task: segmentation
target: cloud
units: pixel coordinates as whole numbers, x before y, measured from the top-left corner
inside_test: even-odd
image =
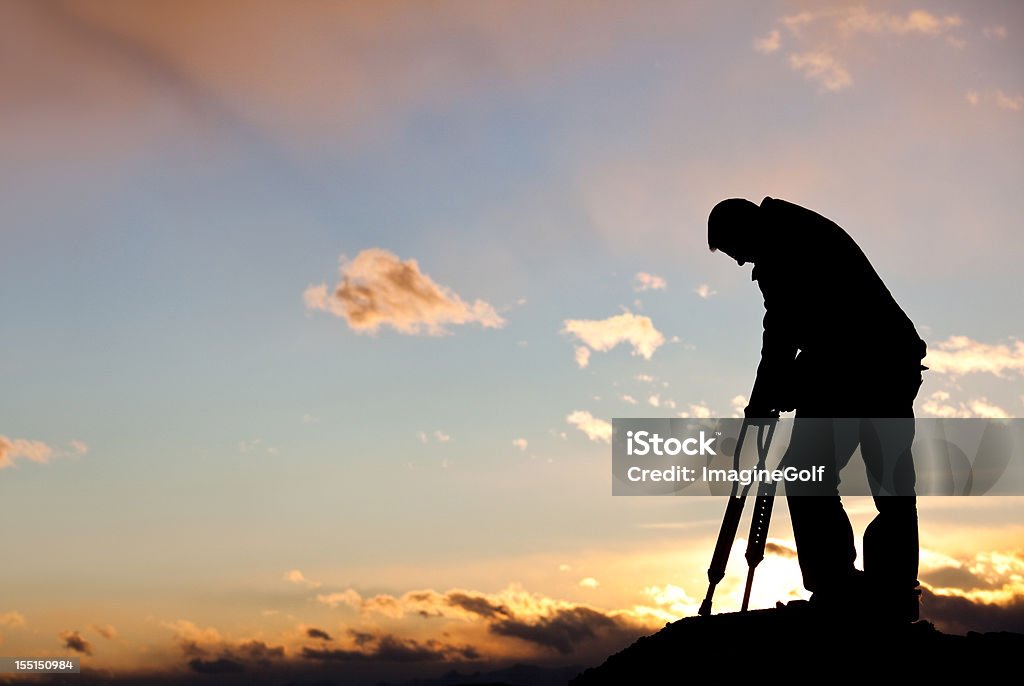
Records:
[[[923,363],[936,373],[958,376],[973,373],[989,373],[1001,378],[1007,372],[1024,372],[1024,341],[1015,340],[1008,344],[988,344],[976,341],[966,336],[958,335],[929,346],[929,351]]]
[[[679,417],[686,418],[695,418],[704,419],[716,416],[716,413],[701,400],[698,404],[690,404],[687,411],[681,412],[679,413]]]
[[[633,405],[637,405],[638,401],[632,396],[628,394],[621,395],[622,400],[628,404]]]
[[[810,52],[794,53],[789,56],[789,64],[794,70],[802,72],[806,79],[819,83],[824,91],[837,92],[849,87],[854,83],[849,71],[827,52],[821,51],[812,51]]]
[[[309,588],[316,588],[320,586],[320,582],[307,579],[300,569],[293,569],[288,571],[284,575],[284,579],[292,583],[305,586]]]
[[[653,407],[659,407],[661,403],[660,396],[657,394],[651,394],[647,400],[648,404]]]
[[[197,673],[204,674],[223,674],[240,673],[245,671],[244,665],[238,661],[227,658],[218,658],[210,660],[204,660],[200,658],[193,658],[188,663],[189,669]]]
[[[440,429],[437,429],[428,434],[427,432],[421,430],[416,432],[416,436],[421,443],[426,444],[432,441],[442,443],[446,443],[451,440],[451,436]]]
[[[892,34],[896,35],[917,34],[936,36],[947,32],[962,25],[962,19],[956,15],[938,16],[924,10],[914,10],[903,16],[882,11],[873,12],[859,6],[851,8],[838,19],[837,25],[841,31],[852,33]]]
[[[456,591],[449,591],[445,596],[446,601],[450,606],[461,608],[467,611],[485,618],[509,617],[512,613],[505,605],[490,599],[483,595]]]
[[[765,54],[771,54],[779,50],[781,43],[781,33],[778,29],[770,31],[765,37],[757,38],[753,42],[753,46],[756,51]]]
[[[78,631],[72,631],[69,630],[60,632],[59,637],[63,642],[65,647],[70,650],[89,656],[93,654],[91,645],[87,640],[82,637]]]
[[[607,352],[621,343],[627,343],[633,346],[632,354],[641,356],[649,360],[658,347],[665,343],[664,335],[656,329],[649,317],[637,315],[627,312],[602,320],[565,320],[563,332],[574,336],[593,351]],[[577,349],[577,362],[580,363],[580,345]],[[583,358],[589,362],[589,350]],[[584,362],[580,367],[586,367]]]
[[[1024,95],[1019,94],[1012,96],[999,89],[995,90],[995,103],[1001,108],[1013,111],[1021,111],[1024,107]]]
[[[343,604],[356,609],[361,609],[363,600],[359,593],[350,588],[343,591],[317,595],[317,601],[327,605],[333,609]]]
[[[15,460],[22,459],[42,464],[48,463],[54,457],[54,451],[50,446],[40,441],[24,439],[12,439],[0,434],[0,469],[13,466]]]
[[[662,277],[643,272],[639,272],[634,277],[634,291],[641,292],[651,290],[665,290],[667,287],[667,282]]]
[[[693,290],[699,297],[703,299],[707,299],[718,292],[711,288],[708,284],[700,284]]]
[[[586,577],[577,582],[580,587],[591,589],[595,589],[599,587],[599,582],[596,578],[592,577]]]
[[[968,103],[973,106],[977,106],[980,101],[980,95],[977,91],[971,90],[967,92],[965,97]]]
[[[118,638],[118,633],[115,627],[109,624],[103,625],[94,624],[89,626],[93,631],[105,639],[112,640]]]
[[[520,450],[525,452],[528,448],[528,443],[527,439],[523,438],[517,438],[512,441],[512,445]]]
[[[1009,603],[1004,605],[974,601],[964,596],[936,594],[926,588],[922,588],[922,617],[931,621],[941,630],[950,633],[964,634],[970,631],[988,632],[1003,631],[1024,633],[1024,597],[1019,596]]]
[[[744,411],[750,400],[744,395],[739,394],[730,399],[730,404],[736,417],[741,417],[744,415]]]
[[[577,410],[566,416],[566,421],[580,430],[592,441],[610,443],[612,432],[612,427],[610,423],[604,420],[593,417],[588,411]]]
[[[992,26],[986,27],[983,30],[983,34],[986,38],[1002,40],[1006,38],[1008,34],[1006,27],[1002,25],[996,25]]]
[[[796,558],[797,554],[795,549],[788,545],[779,542],[771,541],[767,541],[765,544],[765,550],[766,554],[774,555],[786,558]]]
[[[925,414],[935,417],[950,418],[1009,418],[1009,413],[1002,408],[990,402],[984,397],[976,398],[954,404],[950,402],[950,393],[943,391],[934,391],[922,405],[922,409]]]
[[[310,638],[317,639],[325,641],[331,641],[332,639],[330,635],[325,631],[321,629],[313,627],[306,628],[306,635]]]
[[[89,449],[88,445],[84,442],[79,440],[70,441],[69,445],[74,454],[79,455],[84,455],[88,453]]]
[[[480,656],[476,648],[468,645],[461,646],[430,639],[422,642],[411,638],[405,638],[386,633],[378,634],[352,631],[354,646],[348,649],[338,648],[334,649],[303,647],[301,657],[310,660],[329,662],[347,662],[378,661],[395,663],[444,662],[477,660]]]
[[[538,645],[563,655],[572,654],[580,643],[598,638],[602,634],[620,637],[623,644],[637,636],[637,627],[621,618],[608,615],[596,610],[583,606],[568,608],[561,608],[548,615],[529,621],[518,619],[508,619],[495,622],[490,625],[490,631],[495,634],[512,637]]]
[[[381,326],[390,326],[401,334],[439,336],[449,332],[445,326],[476,323],[486,328],[501,328],[506,322],[491,305],[479,299],[469,304],[449,288],[439,285],[421,271],[415,259],[401,260],[391,252],[378,248],[362,250],[353,260],[341,259],[340,281],[329,294],[326,284],[312,285],[302,294],[307,308],[324,311],[345,319],[349,327],[359,333],[376,334]]]
[[[591,354],[590,349],[584,346],[577,346],[575,349],[575,360],[580,369],[588,367]]]
[[[943,38],[952,47],[964,47],[966,41],[952,33],[964,23],[959,16],[953,14],[939,15],[923,10],[914,10],[902,15],[883,11],[873,11],[861,6],[849,6],[844,8],[805,12],[781,18],[777,24],[786,29],[798,47],[788,55],[790,68],[803,74],[806,79],[818,83],[823,92],[839,92],[853,85],[853,77],[840,55],[858,54],[849,47],[856,36],[915,35]],[[775,28],[765,37],[754,40],[754,49],[767,55],[775,52],[781,47],[781,31]]]
[[[8,611],[0,614],[0,627],[11,628],[16,628],[24,626],[26,623],[25,617],[20,612],[14,611]]]

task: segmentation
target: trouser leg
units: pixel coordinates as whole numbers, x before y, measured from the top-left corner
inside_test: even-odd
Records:
[[[843,587],[854,574],[854,563],[856,556],[852,526],[839,497],[834,424],[830,419],[804,418],[798,417],[794,424],[790,445],[783,459],[784,465],[805,469],[824,466],[824,479],[821,483],[799,482],[787,484],[787,497],[804,587],[813,592]]]
[[[864,532],[864,566],[866,578],[873,587],[883,592],[898,592],[913,589],[918,583],[919,545],[918,520],[915,491],[915,475],[911,449],[915,432],[914,418],[893,419],[863,419],[861,429],[861,448],[878,513]]]

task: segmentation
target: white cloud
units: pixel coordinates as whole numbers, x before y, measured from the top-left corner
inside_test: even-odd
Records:
[[[430,433],[423,431],[417,431],[416,434],[417,438],[421,443],[426,444],[432,441],[443,443],[447,443],[451,440],[451,436],[439,429],[437,429]]]
[[[779,50],[781,43],[781,33],[778,29],[772,31],[764,37],[758,38],[753,41],[753,46],[756,51],[765,54],[771,54]]]
[[[0,470],[14,465],[14,460],[23,459],[42,464],[48,463],[54,456],[54,451],[50,446],[41,441],[22,439],[12,439],[0,434]]]
[[[1009,344],[988,344],[976,341],[966,336],[953,336],[930,347],[924,362],[933,372],[955,376],[972,373],[989,373],[1001,378],[1007,372],[1024,372],[1024,342],[1016,340]]]
[[[637,405],[638,403],[636,399],[632,396],[628,394],[624,394],[621,399],[625,402],[632,405]]]
[[[72,451],[75,455],[83,455],[87,454],[89,450],[89,446],[85,442],[78,440],[72,440],[69,444]]]
[[[447,434],[440,430],[434,430],[434,438],[439,442],[445,443],[450,441],[451,436]]]
[[[825,91],[836,92],[852,86],[853,80],[848,70],[844,67],[829,53],[822,51],[793,53],[789,57],[790,66],[795,70],[802,72],[805,78],[819,83]]]
[[[709,298],[718,292],[714,290],[707,284],[700,284],[693,290],[700,298],[705,299]]]
[[[521,451],[526,451],[528,448],[528,443],[527,439],[523,438],[517,438],[512,441],[512,445],[517,448]]]
[[[744,411],[749,402],[748,398],[743,395],[736,395],[730,400],[730,404],[733,410],[735,418],[744,416]]]
[[[683,418],[695,418],[704,419],[714,417],[715,413],[703,400],[696,404],[690,404],[687,411],[681,412],[678,415]]]
[[[652,375],[646,374],[637,374],[634,378],[639,381],[645,383],[653,383],[657,380]]]
[[[590,349],[585,346],[577,346],[575,349],[575,360],[580,369],[588,367],[591,354]]]
[[[1007,411],[983,397],[971,399],[965,402],[952,403],[950,394],[945,391],[935,391],[922,405],[923,412],[930,416],[946,418],[1009,418]]]
[[[302,294],[307,308],[324,311],[345,319],[350,328],[359,333],[375,334],[381,326],[390,326],[400,333],[411,335],[442,335],[448,333],[446,326],[477,323],[486,328],[498,328],[506,324],[491,305],[479,299],[470,304],[448,288],[438,284],[421,271],[415,259],[401,260],[391,252],[378,248],[362,250],[353,260],[341,259],[340,272],[341,279],[330,294],[326,284],[312,285]]]
[[[307,579],[299,569],[293,569],[288,571],[284,575],[284,579],[296,585],[302,585],[311,588],[316,588],[320,586],[320,582]]]
[[[600,584],[596,578],[592,577],[585,577],[578,582],[578,585],[583,588],[594,589],[598,588]]]
[[[566,416],[566,421],[580,430],[592,441],[610,443],[612,432],[612,425],[607,421],[593,417],[588,411],[577,410]]]
[[[638,272],[634,278],[634,290],[639,292],[651,290],[665,290],[667,287],[667,282],[662,277],[644,272]]]
[[[627,343],[633,346],[632,354],[650,359],[653,354],[665,341],[663,334],[656,329],[649,317],[636,315],[628,311],[622,314],[613,316],[603,320],[565,320],[563,332],[571,334],[592,350],[603,352],[610,350],[621,343]],[[580,361],[579,347],[576,354],[578,365]],[[589,353],[586,358],[589,362]]]

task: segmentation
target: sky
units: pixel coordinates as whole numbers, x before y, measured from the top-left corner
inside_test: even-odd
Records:
[[[918,416],[1019,417],[1024,411],[1024,301],[1019,299],[1024,125],[1024,10],[1015,2],[289,2],[5,2],[0,5],[0,536],[0,654],[77,656],[98,675],[288,670],[372,680],[526,663],[588,665],[698,606],[723,503],[710,498],[611,497],[609,434],[611,417],[732,416],[743,409],[757,363],[763,306],[746,268],[706,249],[706,214],[723,197],[784,198],[834,219],[856,239],[930,346]],[[1024,628],[1024,499],[975,497],[921,499],[923,614],[946,630]],[[778,507],[769,556],[759,573],[754,606],[807,595],[801,588],[786,510]],[[722,605],[738,604],[740,556],[718,594]],[[847,503],[860,531],[873,514],[869,499]]]

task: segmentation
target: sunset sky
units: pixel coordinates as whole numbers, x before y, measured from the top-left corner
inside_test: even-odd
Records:
[[[611,497],[611,417],[732,416],[742,410],[757,365],[763,306],[749,269],[706,249],[706,214],[721,198],[773,196],[805,205],[834,220],[857,240],[931,347],[918,416],[1019,417],[1024,413],[1024,315],[1019,260],[1024,251],[1024,8],[1018,2],[430,2],[4,1],[0,2],[0,524],[0,655],[77,655],[102,674],[270,669],[394,679],[522,663],[590,665],[673,619],[696,612],[724,503],[714,498]],[[1024,497],[922,499],[922,579],[932,595],[922,611],[944,630],[1024,628]],[[779,508],[753,604],[803,595],[785,506]],[[739,554],[718,596],[722,610],[738,606]],[[874,513],[870,499],[850,500],[860,530]]]

